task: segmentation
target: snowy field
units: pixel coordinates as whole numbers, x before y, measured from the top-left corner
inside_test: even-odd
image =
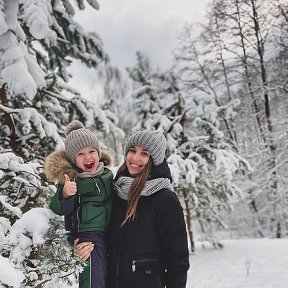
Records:
[[[187,288],[288,288],[288,239],[254,239],[252,240],[230,240],[222,241],[224,248],[220,250],[216,250],[208,247],[204,250],[198,242],[196,245],[197,250],[195,254],[190,256],[190,268],[188,276],[188,283]]]
[[[288,288],[288,239],[252,239],[250,240],[226,240],[221,242],[225,245],[223,249],[215,250],[208,245],[204,250],[200,243],[196,243],[196,253],[190,256],[190,269],[188,275],[188,279],[187,288]],[[23,275],[18,275],[6,258],[0,257],[0,279],[5,283],[9,283],[10,287],[20,287],[20,283],[23,279]],[[76,283],[69,288],[79,288]]]

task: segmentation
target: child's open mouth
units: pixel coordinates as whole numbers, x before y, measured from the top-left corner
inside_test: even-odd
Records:
[[[92,162],[88,162],[84,164],[84,167],[90,170],[91,169],[94,167],[94,163]]]

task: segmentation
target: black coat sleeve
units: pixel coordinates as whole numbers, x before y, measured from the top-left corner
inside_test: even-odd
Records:
[[[169,190],[165,189],[160,201],[158,203],[158,222],[160,237],[163,244],[163,253],[165,258],[167,270],[166,275],[167,282],[166,287],[169,288],[185,288],[187,280],[187,272],[189,268],[189,253],[187,239],[186,227],[182,208],[176,194]]]

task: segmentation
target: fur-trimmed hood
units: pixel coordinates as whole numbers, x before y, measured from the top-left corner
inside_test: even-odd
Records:
[[[71,180],[75,180],[77,176],[77,172],[73,167],[71,163],[68,160],[66,156],[65,150],[57,150],[59,151],[55,151],[48,155],[45,161],[44,169],[46,176],[48,180],[56,181],[59,183],[63,184],[64,182],[64,174],[67,174]],[[108,166],[112,165],[112,157],[105,151],[101,151],[101,155],[100,162],[104,162],[104,166]]]

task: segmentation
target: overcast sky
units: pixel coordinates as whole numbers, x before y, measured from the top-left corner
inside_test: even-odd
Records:
[[[83,11],[77,12],[75,20],[81,24],[86,31],[94,31],[98,33],[104,42],[104,49],[109,55],[111,59],[111,64],[119,68],[124,73],[126,67],[132,67],[136,61],[136,50],[144,51],[150,57],[153,67],[159,66],[166,69],[171,61],[172,52],[177,43],[176,34],[182,29],[186,22],[203,22],[206,11],[206,6],[209,0],[124,0],[98,0],[101,9],[97,11],[93,9],[85,2],[87,8]],[[83,93],[90,98],[88,94],[93,93],[93,82],[95,82],[95,70],[90,69],[86,69],[79,64],[74,64],[71,70],[74,79],[71,84]]]

